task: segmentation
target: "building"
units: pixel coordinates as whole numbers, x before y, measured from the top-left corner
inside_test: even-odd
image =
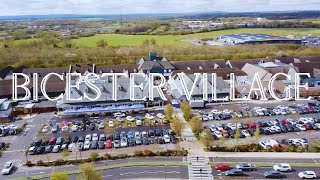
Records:
[[[227,35],[222,35],[214,40],[222,43],[226,45],[232,45],[251,44],[301,44],[302,39],[295,39],[279,36],[264,34],[231,34]]]

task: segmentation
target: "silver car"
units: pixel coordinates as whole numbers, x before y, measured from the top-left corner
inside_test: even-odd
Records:
[[[5,175],[6,175],[10,174],[13,169],[13,163],[11,162],[7,162],[4,166],[2,170],[2,174]]]

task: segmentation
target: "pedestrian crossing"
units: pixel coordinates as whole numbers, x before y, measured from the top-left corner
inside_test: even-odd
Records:
[[[188,166],[189,175],[189,179],[192,180],[213,180],[212,170],[210,166],[208,165],[209,161],[209,158],[207,157],[188,157],[188,161],[192,164]]]

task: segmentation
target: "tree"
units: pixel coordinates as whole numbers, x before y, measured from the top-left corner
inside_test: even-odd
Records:
[[[53,173],[50,177],[50,180],[69,180],[70,179],[67,173],[65,172],[57,172]]]
[[[197,117],[193,117],[190,121],[189,123],[193,132],[195,135],[199,135],[202,129],[202,120],[201,120]]]
[[[221,136],[221,138],[219,140],[220,145],[223,146],[224,146],[226,139],[224,136]]]
[[[201,134],[200,139],[200,140],[204,145],[205,146],[207,151],[209,150],[212,145],[212,143],[214,140],[214,138],[211,133],[210,130],[206,129],[204,129]]]
[[[171,127],[174,132],[175,132],[177,136],[181,137],[181,134],[185,126],[185,124],[175,116],[173,119],[173,123],[171,123]]]
[[[70,154],[70,152],[66,149],[65,149],[61,151],[61,156],[65,158],[65,161],[66,159]]]
[[[237,145],[241,136],[240,134],[240,130],[237,126],[234,137],[235,141],[236,139]]]
[[[109,44],[103,39],[99,40],[96,42],[97,47],[102,47],[102,48],[107,46]]]
[[[67,131],[62,131],[62,135],[64,139],[71,139],[72,135],[71,136],[71,132]]]
[[[183,101],[180,105],[180,107],[183,113],[183,115],[187,122],[188,121],[189,121],[192,115],[192,112],[191,107],[188,101]]]
[[[169,102],[165,107],[164,112],[166,116],[167,119],[171,121],[172,119],[173,111],[173,107]]]
[[[256,127],[256,129],[254,133],[254,136],[257,142],[259,141],[261,137],[260,132],[260,131],[259,127]]]
[[[99,154],[96,152],[92,152],[90,155],[91,161],[95,161],[99,158]]]
[[[96,171],[93,165],[94,164],[88,163],[80,165],[80,169],[79,169],[81,174],[76,178],[79,180],[102,180],[102,176],[101,173],[97,172]]]

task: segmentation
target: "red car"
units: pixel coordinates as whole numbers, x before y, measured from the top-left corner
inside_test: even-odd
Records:
[[[222,136],[226,137],[224,138],[229,138],[228,132],[225,130],[221,130],[220,132]]]
[[[220,164],[215,165],[215,169],[217,170],[224,171],[230,170],[231,168],[228,164],[224,163]]]
[[[113,148],[112,147],[112,142],[109,138],[105,143],[105,147],[109,149]]]
[[[50,138],[50,139],[48,144],[51,145],[55,145],[56,143],[56,139],[57,138],[54,137]]]
[[[314,110],[313,109],[309,107],[305,107],[304,109],[308,111],[310,113],[314,113]]]
[[[306,129],[307,130],[312,130],[312,127],[307,124],[303,124],[303,125]]]
[[[292,124],[287,120],[285,119],[281,121],[283,122],[281,123],[288,125]]]

